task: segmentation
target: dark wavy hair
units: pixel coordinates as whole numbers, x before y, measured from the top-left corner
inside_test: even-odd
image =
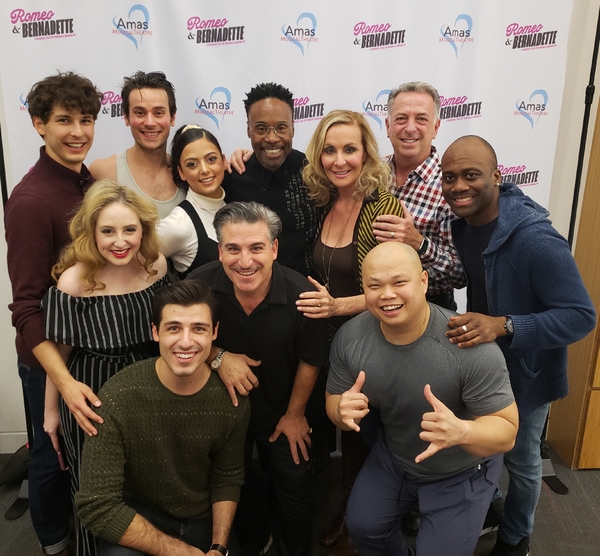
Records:
[[[198,280],[188,279],[167,285],[157,290],[154,296],[152,306],[152,322],[158,329],[162,320],[164,307],[169,304],[178,305],[185,307],[203,303],[209,306],[213,328],[215,325],[217,301],[213,296],[211,290],[208,285]]]
[[[31,117],[39,117],[44,124],[48,122],[52,109],[57,105],[69,111],[80,108],[82,115],[92,115],[95,121],[100,110],[103,95],[93,83],[88,79],[72,72],[60,72],[36,83],[30,91],[27,97],[28,110]]]
[[[251,106],[258,101],[268,98],[274,98],[284,102],[290,106],[293,115],[294,110],[293,93],[287,88],[273,82],[268,83],[261,83],[250,89],[251,90],[245,95],[244,104],[247,116]]]
[[[123,112],[128,118],[130,106],[129,100],[130,94],[133,90],[139,90],[144,88],[153,89],[161,89],[165,91],[168,99],[169,113],[171,117],[175,115],[177,110],[175,95],[175,89],[172,83],[166,79],[166,75],[162,72],[151,72],[147,73],[142,71],[138,71],[130,77],[125,77],[121,93]]]
[[[171,167],[173,179],[176,185],[186,191],[189,185],[180,177],[178,169],[183,151],[187,145],[199,139],[206,139],[217,148],[218,152],[222,155],[222,150],[218,141],[214,135],[207,130],[196,125],[184,125],[178,129],[173,138],[171,146]]]

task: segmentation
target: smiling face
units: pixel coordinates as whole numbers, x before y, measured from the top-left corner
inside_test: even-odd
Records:
[[[235,223],[228,222],[222,226],[221,239],[219,246],[219,259],[222,263],[225,272],[233,284],[236,296],[263,299],[268,293],[272,276],[273,261],[277,258],[278,243],[277,238],[272,244],[269,236],[267,224],[263,222],[249,223],[245,222]]]
[[[476,137],[465,137],[454,142],[447,150],[442,158],[442,190],[444,198],[456,215],[465,219],[469,225],[479,226],[489,223],[498,216],[499,185],[503,179],[495,163],[493,153]]]
[[[77,172],[81,171],[82,164],[93,143],[95,124],[93,116],[88,114],[82,114],[80,108],[69,111],[59,106],[54,106],[45,124],[38,116],[33,117],[32,121],[36,130],[44,139],[47,154],[55,161]]]
[[[292,110],[288,104],[276,98],[267,98],[256,102],[251,105],[248,114],[248,136],[251,140],[252,148],[260,164],[268,170],[273,171],[280,167],[292,150],[292,139],[294,134]],[[287,123],[287,132],[279,131],[279,135],[275,133],[274,129],[269,129],[267,135],[261,137],[253,131],[255,124],[263,124],[267,126],[277,128],[278,124]],[[279,124],[279,129],[284,127]]]
[[[396,95],[386,121],[387,134],[393,146],[395,159],[398,165],[402,167],[411,166],[415,168],[430,156],[432,143],[438,132],[440,121],[435,112],[433,99],[428,93],[407,92]]]
[[[218,148],[206,138],[202,138],[188,144],[183,150],[179,162],[178,169],[181,179],[187,182],[190,188],[196,193],[202,196],[219,199],[222,195],[221,184],[224,178],[225,168],[225,157],[220,153]]]
[[[367,309],[381,322],[384,335],[388,329],[393,334],[409,334],[414,331],[421,331],[424,320],[428,314],[426,296],[428,281],[427,272],[422,270],[421,264],[415,250],[406,245],[394,242],[377,245],[364,259],[362,271],[364,292]]]
[[[354,188],[357,180],[360,175],[366,156],[362,141],[360,128],[356,125],[341,124],[330,127],[326,134],[320,160],[327,178],[336,188]]]
[[[108,263],[119,266],[127,265],[133,261],[137,262],[137,254],[140,248],[142,239],[142,226],[139,218],[131,208],[118,203],[112,203],[101,210],[98,216],[95,229],[95,240],[97,248],[100,254]]]
[[[157,371],[162,383],[168,388],[179,393],[185,385],[196,383],[203,378],[197,372],[201,370],[211,372],[205,364],[210,353],[213,341],[217,335],[218,325],[213,328],[210,308],[205,302],[188,306],[166,304],[163,309],[162,316],[159,326],[152,325],[153,340],[159,343],[160,356],[165,365],[157,365]]]
[[[142,88],[144,89],[134,89],[129,95],[129,114],[124,115],[126,125],[130,127],[135,143],[144,150],[151,151],[165,147],[170,133],[170,129],[175,123],[175,115],[170,115],[167,93],[162,89]]]

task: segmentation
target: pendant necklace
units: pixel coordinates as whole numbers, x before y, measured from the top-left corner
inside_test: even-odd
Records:
[[[322,263],[325,274],[325,282],[324,286],[329,292],[330,280],[330,275],[332,260],[335,250],[338,248],[354,210],[357,200],[355,198],[351,209],[348,214],[346,221],[334,247],[331,250],[327,267],[325,264],[325,248],[327,245],[332,225],[333,217],[333,208],[330,215],[332,215],[323,246],[322,253]]]

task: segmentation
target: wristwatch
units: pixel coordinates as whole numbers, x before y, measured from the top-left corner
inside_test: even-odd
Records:
[[[210,546],[209,552],[210,551],[216,551],[223,555],[224,556],[228,556],[229,552],[227,548],[221,544],[215,543]]]
[[[510,317],[506,317],[505,316],[506,320],[504,324],[504,328],[508,336],[513,336],[514,334],[514,328],[512,319]]]
[[[429,247],[429,239],[425,236],[423,236],[423,240],[422,240],[421,244],[417,250],[417,252],[419,256],[423,256],[426,252]]]
[[[212,370],[218,371],[220,367],[226,350],[225,349],[221,349],[217,354],[210,364]],[[222,545],[217,545],[220,546]]]

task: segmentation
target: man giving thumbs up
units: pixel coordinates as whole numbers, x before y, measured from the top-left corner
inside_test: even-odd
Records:
[[[330,373],[327,386],[327,411],[331,420],[341,429],[360,431],[360,421],[369,412],[369,404],[380,411],[382,427],[380,435],[355,483],[347,508],[347,527],[360,554],[405,556],[414,553],[405,543],[400,528],[400,517],[418,500],[423,517],[417,540],[417,555],[467,556],[473,553],[502,465],[500,454],[512,448],[518,427],[518,415],[511,390],[504,358],[496,344],[483,344],[467,351],[445,341],[448,320],[454,313],[425,301],[428,278],[415,251],[407,245],[389,242],[379,245],[368,254],[363,263],[362,276],[368,311],[347,322],[337,334],[331,348]]]

